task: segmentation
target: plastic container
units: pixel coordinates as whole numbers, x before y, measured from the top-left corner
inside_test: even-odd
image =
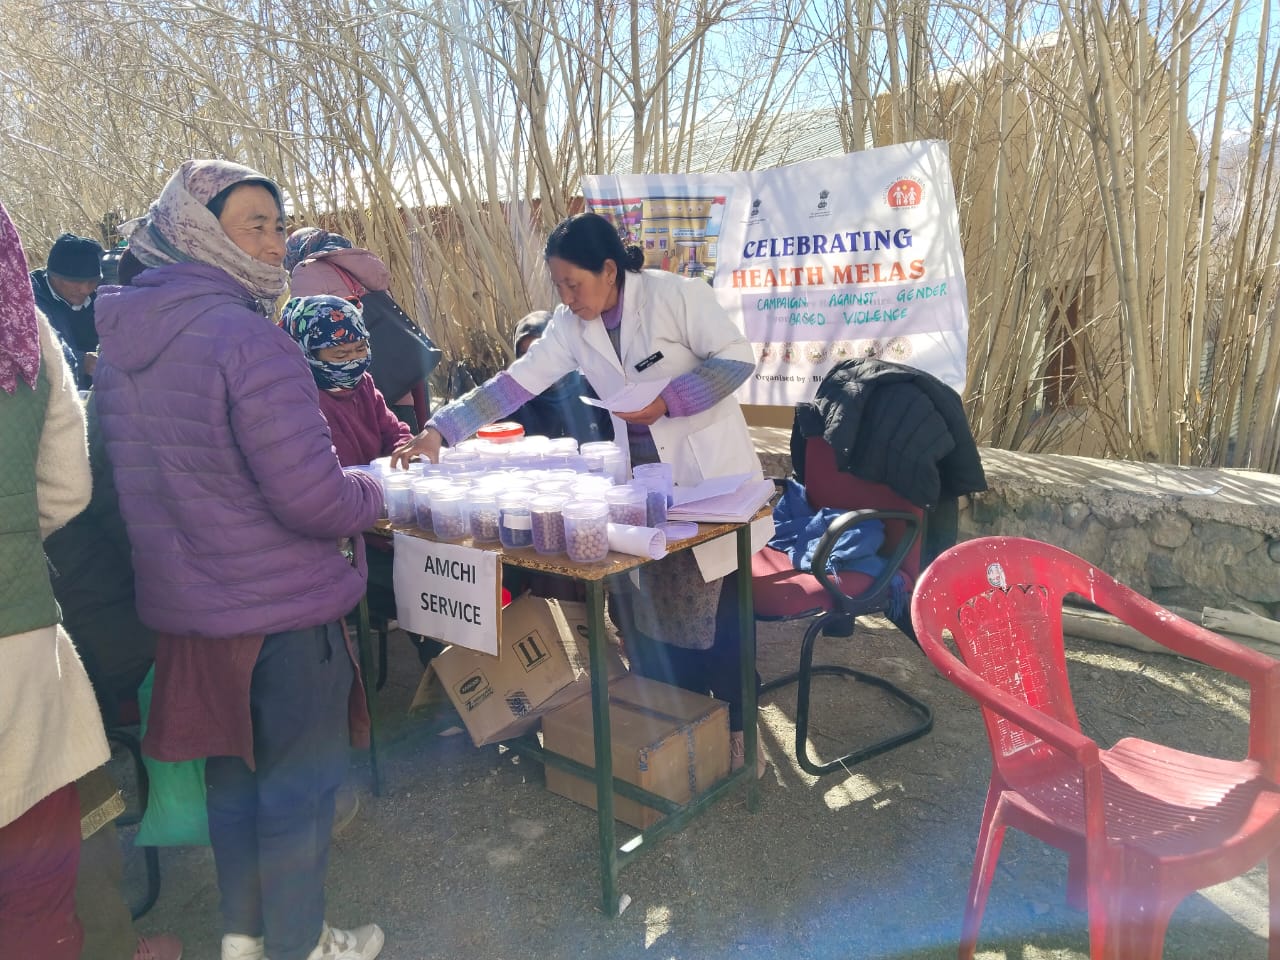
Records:
[[[509,421],[504,421],[481,427],[476,434],[476,438],[498,444],[508,443],[522,439],[525,434],[523,425]]]
[[[438,538],[446,540],[461,540],[466,538],[468,532],[467,525],[467,491],[458,489],[435,490],[431,495],[431,514],[432,530]]]
[[[562,456],[576,456],[579,452],[579,446],[577,440],[572,437],[550,439],[545,453],[549,455]]]
[[[607,477],[596,475],[581,475],[572,482],[571,488],[568,492],[576,499],[603,500],[606,491],[612,488],[612,481]]]
[[[455,473],[474,468],[480,461],[479,453],[473,450],[465,450],[458,448],[443,448],[440,452],[439,464],[446,472]]]
[[[388,519],[393,526],[411,525],[416,522],[414,499],[412,485],[415,479],[405,471],[383,478],[384,498]]]
[[[557,495],[541,495],[536,497],[529,503],[532,544],[537,553],[547,555],[564,553],[566,545],[562,508],[565,502],[565,497]]]
[[[433,491],[438,485],[438,480],[434,478],[423,478],[414,482],[412,486],[416,525],[423,530],[431,530],[431,496]]]
[[[555,495],[565,493],[569,484],[563,479],[545,479],[535,482],[533,489],[536,495]]]
[[[481,488],[472,488],[468,497],[469,525],[471,538],[477,542],[491,542],[499,539],[499,517],[497,496],[492,490]]]
[[[638,464],[633,470],[633,484],[644,487],[647,491],[646,504],[646,526],[655,527],[667,521],[667,515],[674,489],[671,464],[665,463]]]
[[[580,500],[564,504],[562,510],[565,533],[565,548],[570,560],[581,563],[591,563],[603,560],[608,553],[608,536],[609,506],[604,500]]]
[[[614,523],[637,526],[646,526],[646,492],[644,488],[626,485],[612,487],[605,492],[605,499],[609,506],[609,520]]]
[[[502,545],[508,548],[518,548],[533,545],[529,490],[520,490],[501,495],[497,502],[499,514],[499,538]]]
[[[627,460],[621,447],[614,441],[594,441],[581,445],[580,452],[587,459],[590,473],[602,473],[610,477],[615,484],[627,483]],[[598,455],[602,460],[602,466],[598,471],[594,466]]]
[[[547,453],[542,457],[541,464],[545,467],[558,471],[564,471],[572,473],[586,473],[588,468],[584,457],[578,454]]]

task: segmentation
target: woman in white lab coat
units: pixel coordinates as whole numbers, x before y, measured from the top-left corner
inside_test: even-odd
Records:
[[[624,246],[610,220],[588,212],[566,219],[552,231],[544,255],[561,302],[544,333],[523,357],[466,396],[436,411],[425,430],[395,452],[399,461],[420,453],[437,460],[441,444],[462,441],[484,425],[502,418],[573,370],[580,369],[597,394],[605,399],[640,381],[670,380],[654,400],[639,410],[614,414],[615,437],[629,453],[632,465],[660,461],[671,463],[676,484],[692,484],[717,475],[763,474],[734,391],[756,367],[753,350],[704,282],[644,269],[641,248]],[[743,763],[736,575],[726,576],[731,536],[716,550],[678,553],[641,569],[639,581],[611,603],[635,672],[726,700],[730,704],[731,762],[735,769]]]

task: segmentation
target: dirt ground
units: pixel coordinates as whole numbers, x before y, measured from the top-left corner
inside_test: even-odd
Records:
[[[405,637],[392,635],[390,681],[377,700],[386,791],[378,799],[369,794],[366,759],[356,757],[352,779],[361,789],[362,811],[333,847],[328,887],[330,920],[341,926],[377,920],[387,932],[386,960],[577,958],[712,960],[723,958],[951,958],[955,947],[989,769],[988,750],[976,707],[937,675],[916,647],[886,623],[872,620],[850,640],[824,640],[818,658],[881,673],[933,705],[936,717],[932,734],[888,754],[817,780],[798,770],[793,757],[794,688],[769,695],[761,706],[763,744],[771,761],[754,814],[738,792],[623,871],[620,888],[631,900],[620,917],[600,913],[595,813],[546,791],[540,766],[494,747],[475,749],[466,734],[441,736],[431,724],[405,714],[420,672]],[[1230,678],[1181,659],[1071,639],[1072,683],[1085,732],[1106,744],[1132,734],[1219,756],[1240,756],[1246,745],[1248,690]],[[1000,860],[978,947],[983,960],[1070,960],[1087,957],[1086,917],[1064,905],[1065,860],[1057,851],[1010,830]],[[1188,899],[1173,918],[1165,958],[1265,957],[1266,879],[1262,869]],[[163,884],[159,904],[138,924],[144,932],[170,931],[185,939],[187,960],[215,960],[220,933],[213,865],[207,848],[162,851]],[[895,720],[893,708],[868,687],[832,677],[815,689],[812,741],[820,757],[833,755],[841,742]],[[760,666],[765,680],[795,668],[801,630],[794,626],[761,625]],[[129,884],[138,890],[137,857],[132,855]]]

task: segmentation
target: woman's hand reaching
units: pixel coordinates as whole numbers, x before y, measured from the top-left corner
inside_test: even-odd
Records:
[[[407,468],[410,460],[415,456],[425,456],[433,463],[438,462],[440,450],[443,443],[443,437],[435,427],[428,427],[392,452],[391,459],[392,466],[398,468]]]

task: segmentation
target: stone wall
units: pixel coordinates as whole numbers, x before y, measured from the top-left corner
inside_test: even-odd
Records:
[[[982,454],[990,490],[961,500],[960,529],[961,539],[992,535],[1025,536],[1053,543],[1079,555],[1160,604],[1198,610],[1202,606],[1243,609],[1280,620],[1280,476],[1244,470],[1217,470],[983,449]],[[788,429],[752,428],[768,475],[789,474]]]

